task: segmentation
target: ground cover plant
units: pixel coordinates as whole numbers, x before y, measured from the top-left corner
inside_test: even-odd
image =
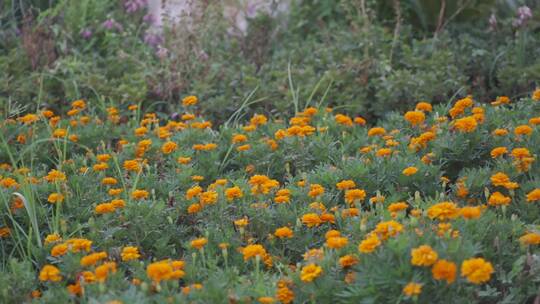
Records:
[[[293,117],[246,116],[242,107],[224,123],[214,124],[197,113],[206,100],[188,95],[162,113],[136,103],[91,105],[83,100],[74,100],[66,111],[54,111],[41,104],[26,113],[5,111],[1,122],[0,217],[0,298],[2,303],[34,302],[121,303],[388,303],[393,302],[446,303],[534,303],[540,300],[540,207],[540,164],[537,159],[540,145],[540,89],[516,100],[500,95],[489,104],[477,102],[473,96],[464,96],[447,104],[433,105],[423,100],[404,112],[390,112],[381,121],[370,121],[338,109],[327,108],[324,103],[302,105]]]

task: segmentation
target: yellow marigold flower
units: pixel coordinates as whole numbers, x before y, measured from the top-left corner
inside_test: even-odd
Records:
[[[114,212],[116,208],[115,207],[112,203],[100,203],[102,204],[98,204],[95,208],[95,213],[98,214],[103,214],[110,213]]]
[[[47,281],[57,282],[63,279],[58,268],[52,265],[45,265],[41,270],[39,276],[39,280],[44,282]]]
[[[64,200],[64,196],[62,194],[58,193],[51,193],[48,197],[47,201],[52,204],[59,203],[60,203]]]
[[[386,240],[390,237],[393,237],[400,233],[403,229],[403,225],[395,221],[391,220],[392,221],[387,221],[381,222],[376,225],[376,227],[373,232],[375,234],[382,240]]]
[[[317,265],[312,263],[312,264],[307,265],[302,268],[300,277],[302,281],[307,282],[311,282],[321,275],[323,271],[321,267]]]
[[[492,149],[490,153],[491,157],[495,159],[503,155],[508,153],[508,151],[506,147],[497,147],[493,149]]]
[[[249,221],[247,217],[244,217],[244,218],[237,220],[234,221],[234,225],[238,227],[244,227],[248,225],[249,223]]]
[[[256,126],[264,125],[267,123],[267,119],[266,116],[259,114],[255,114],[250,120],[250,124]]]
[[[504,136],[508,135],[508,130],[504,129],[495,129],[492,133],[493,135],[498,136]]]
[[[67,131],[68,130],[59,128],[54,130],[52,136],[55,138],[63,138],[67,136]]]
[[[472,206],[465,206],[467,207],[462,207],[460,211],[462,217],[466,219],[475,219],[480,217],[482,212],[482,208],[479,206],[474,207]]]
[[[80,238],[76,238],[74,239],[70,239],[66,241],[66,243],[69,247],[72,252],[76,253],[82,251],[84,251],[89,252],[91,248],[92,242],[92,241],[85,239]]]
[[[347,245],[348,244],[348,240],[346,237],[342,237],[336,236],[338,237],[331,237],[326,240],[326,243],[327,247],[334,249],[339,249]]]
[[[133,191],[131,196],[133,197],[131,198],[138,200],[143,199],[147,199],[149,195],[149,192],[145,190],[141,190],[137,189]]]
[[[358,249],[361,253],[370,253],[374,251],[375,249],[381,245],[381,242],[377,235],[373,233],[371,234],[370,234],[359,244]]]
[[[201,194],[199,198],[200,200],[200,204],[204,206],[205,205],[213,204],[217,202],[218,198],[218,193],[214,191],[208,191],[201,193]]]
[[[98,253],[93,253],[85,256],[81,258],[80,263],[81,266],[85,267],[92,266],[96,264],[100,261],[107,258],[107,253],[105,252],[96,252]]]
[[[460,210],[455,203],[446,201],[447,202],[442,202],[434,205],[430,207],[427,211],[428,215],[429,218],[434,219],[438,219],[442,221],[447,221],[445,220],[453,219],[459,216]]]
[[[169,154],[173,152],[177,149],[177,145],[176,143],[171,141],[166,141],[162,146],[161,151],[165,154]]]
[[[23,123],[27,125],[29,125],[39,120],[39,116],[35,114],[27,114],[21,117],[17,118],[18,121]]]
[[[280,227],[282,228],[277,228],[274,233],[275,236],[279,238],[292,238],[293,236],[293,232],[290,228],[286,227]]]
[[[322,222],[321,218],[315,213],[307,213],[309,214],[304,214],[302,217],[302,221],[306,226],[310,227],[319,226]]]
[[[471,116],[461,118],[454,121],[453,127],[459,131],[461,132],[468,133],[472,132],[476,129],[477,125],[477,122],[475,118]]]
[[[197,238],[199,239],[192,240],[190,244],[193,248],[200,250],[207,244],[208,240],[205,238]]]
[[[58,234],[54,233],[46,236],[45,241],[45,245],[62,241],[62,237]]]
[[[413,126],[419,125],[423,123],[425,120],[425,114],[421,111],[409,111],[405,113],[404,118]]]
[[[383,136],[386,132],[386,130],[384,128],[380,127],[373,127],[368,131],[368,135],[369,137],[374,136]]]
[[[347,190],[345,193],[345,202],[349,204],[354,204],[354,202],[359,201],[359,202],[364,200],[366,196],[366,194],[365,190],[361,189],[350,189],[352,190]]]
[[[121,256],[122,260],[122,261],[126,261],[135,260],[139,259],[141,255],[140,255],[137,247],[129,246],[122,248]]]
[[[426,245],[423,245],[417,248],[413,248],[411,251],[411,264],[417,266],[430,266],[434,264],[437,260],[438,256],[437,252],[433,250],[430,246]]]
[[[98,163],[93,166],[93,170],[96,171],[103,171],[109,168],[108,164],[103,162],[102,163]]]
[[[403,294],[404,294],[409,297],[411,297],[416,296],[420,294],[422,290],[422,284],[411,282],[410,281],[403,289]]]
[[[540,188],[536,188],[528,193],[526,197],[528,203],[540,201]]]
[[[514,134],[517,136],[525,135],[529,135],[531,134],[533,130],[530,126],[526,125],[519,125],[521,126],[517,126],[514,130]]]
[[[182,100],[182,104],[185,106],[189,106],[194,105],[198,103],[198,98],[196,96],[190,95],[191,96],[184,97]]]
[[[203,189],[199,186],[194,186],[186,191],[186,193],[185,198],[189,200],[190,200],[195,197],[198,197],[203,191]]]
[[[437,280],[446,280],[448,285],[454,282],[455,280],[457,268],[456,266],[453,262],[442,259],[440,260],[439,260],[433,265],[432,270],[432,274],[434,279]]]
[[[491,275],[494,271],[492,264],[486,261],[482,258],[473,258],[463,261],[461,267],[461,276],[466,277],[468,281],[474,284],[481,284],[486,282],[490,280]]]
[[[406,176],[410,176],[416,174],[418,172],[418,168],[414,167],[409,167],[405,169],[402,172],[402,174]]]
[[[430,103],[426,102],[420,102],[416,104],[415,110],[420,111],[428,112],[432,112],[432,105]]]
[[[54,169],[50,171],[49,172],[44,178],[46,180],[51,183],[55,182],[59,182],[67,180],[66,179],[66,175],[62,172],[55,169]]]
[[[252,244],[243,248],[242,251],[244,261],[248,261],[248,260],[257,256],[259,256],[262,260],[264,257],[267,253],[263,246],[258,244]]]
[[[350,180],[342,180],[336,184],[336,187],[340,190],[346,190],[351,189],[356,187],[356,185],[354,181]]]
[[[524,235],[519,239],[522,244],[527,245],[540,245],[540,233],[530,232]]]
[[[51,255],[55,257],[57,257],[65,255],[68,251],[69,248],[67,244],[57,244],[59,245],[55,245],[51,250]]]
[[[492,206],[498,206],[505,205],[509,205],[511,201],[511,198],[503,195],[503,194],[499,192],[494,192],[496,193],[491,194],[488,200],[488,204]]]

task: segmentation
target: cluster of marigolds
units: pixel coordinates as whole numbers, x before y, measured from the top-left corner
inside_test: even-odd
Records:
[[[184,210],[185,216],[195,216],[223,201],[227,204],[236,204],[241,198],[250,197],[251,207],[260,209],[294,205],[299,188],[314,202],[309,205],[310,212],[298,215],[298,224],[275,227],[273,234],[267,237],[284,242],[294,239],[299,230],[322,230],[324,246],[317,248],[306,248],[303,261],[289,267],[304,284],[312,284],[329,272],[319,261],[329,253],[335,254],[346,284],[355,282],[355,269],[362,266],[363,257],[384,249],[385,243],[410,229],[420,236],[425,232],[403,222],[424,219],[429,221],[440,238],[460,238],[460,229],[452,224],[455,220],[476,221],[490,208],[501,210],[512,204],[538,204],[540,200],[540,185],[519,197],[514,194],[521,185],[508,176],[528,175],[536,158],[526,145],[526,137],[538,136],[539,117],[530,117],[527,124],[489,130],[494,137],[514,137],[515,147],[502,146],[486,151],[494,161],[509,161],[515,172],[493,172],[487,186],[486,200],[479,204],[460,204],[447,197],[423,209],[414,204],[414,200],[385,202],[386,197],[380,192],[370,194],[362,187],[362,180],[345,179],[336,184],[334,189],[303,179],[287,186],[266,175],[255,174],[256,166],[247,166],[247,184],[234,184],[225,178],[205,185],[205,176],[192,175],[193,185],[180,195],[187,205]],[[186,112],[177,120],[161,121],[154,112],[142,115],[137,105],[130,105],[125,112],[113,107],[107,109],[107,121],[121,125],[123,115],[142,118],[132,130],[135,140],[119,139],[116,150],[93,155],[92,164],[80,168],[78,174],[102,173],[101,182],[110,197],[109,201],[96,204],[94,208],[95,217],[117,212],[136,203],[151,203],[155,198],[151,189],[127,187],[125,179],[138,179],[152,162],[146,153],[158,145],[160,153],[181,168],[191,166],[196,160],[192,155],[218,149],[218,142],[201,142],[185,148],[173,140],[174,134],[189,129],[211,130],[212,124],[189,112],[198,101],[196,96],[188,96],[181,101]],[[184,277],[187,260],[179,257],[153,261],[147,249],[128,245],[122,247],[119,256],[97,249],[88,238],[68,238],[59,231],[51,231],[44,238],[44,246],[54,264],[41,265],[37,278],[45,284],[31,294],[38,298],[43,291],[56,285],[64,286],[75,297],[84,295],[86,285],[106,283],[108,278],[134,261],[145,260],[146,277],[130,277],[132,284],[139,286],[145,282],[153,286],[152,292],[158,292],[165,281],[181,281]],[[372,144],[360,147],[357,154],[368,163],[378,158],[390,158],[399,154],[397,147],[403,146],[417,154],[422,164],[429,165],[439,156],[429,151],[429,143],[438,137],[442,129],[461,135],[474,132],[487,120],[484,109],[469,96],[455,102],[447,115],[434,114],[432,104],[419,102],[415,109],[404,114],[403,118],[415,134],[405,143],[396,138],[400,131],[374,127],[366,129],[368,138],[374,139]],[[289,120],[289,128],[279,128],[269,136],[252,139],[250,134],[270,122],[265,115],[254,115],[247,125],[238,128],[230,139],[231,153],[246,153],[256,145],[266,145],[269,153],[278,150],[287,138],[306,140],[311,135],[328,133],[329,127],[311,125],[317,115],[331,117],[332,109],[323,110],[310,107]],[[468,256],[459,262],[449,259],[445,252],[438,252],[427,243],[410,249],[410,265],[428,270],[433,280],[454,284],[458,279],[464,284],[483,284],[489,282],[496,270],[492,263],[480,256]],[[37,123],[44,122],[50,127],[50,137],[61,142],[79,143],[81,136],[76,131],[91,123],[104,124],[99,118],[86,115],[87,105],[83,100],[76,100],[64,118],[50,110],[6,120],[2,124],[20,124],[24,130],[13,139],[21,146],[33,139]],[[70,177],[61,167],[53,168],[43,177],[32,176],[31,169],[6,163],[2,164],[0,184],[6,193],[14,194],[26,183],[30,185],[49,184],[54,191],[47,193],[42,209],[64,204],[72,194],[66,184]],[[206,246],[216,246],[225,258],[231,254],[238,254],[255,269],[271,272],[279,258],[252,234],[244,245],[229,253],[230,243],[213,244],[207,236],[197,236],[185,242],[195,255],[204,258]],[[274,294],[261,295],[257,300],[261,303],[292,303],[295,298],[295,288],[300,288],[290,276],[285,275],[276,282]],[[61,272],[62,256],[79,254],[81,271],[73,278]],[[366,119],[338,114],[333,117],[333,123],[341,128],[367,128]],[[353,221],[365,231],[361,240],[336,229],[337,221]],[[430,283],[410,279],[402,288],[403,296],[412,299],[421,294],[423,286]],[[341,204],[327,208],[321,197],[328,190],[337,191],[343,199]],[[540,232],[531,230],[520,237],[523,246],[539,246]],[[26,198],[18,194],[13,196],[9,209],[12,214],[26,207]],[[239,216],[233,223],[240,235],[248,234],[250,218]],[[455,180],[455,198],[468,198],[466,179]],[[369,230],[363,213],[368,209],[372,216],[390,215]],[[13,226],[0,222],[0,237],[4,243],[12,236]],[[402,175],[408,177],[423,174],[418,166],[402,167]],[[181,293],[204,289],[201,283],[182,283]],[[503,109],[512,102],[505,96],[496,99],[491,106]],[[540,102],[540,91],[536,90],[532,97],[533,102]],[[445,187],[453,182],[443,176],[440,182]],[[429,125],[425,122],[431,114],[435,124]],[[68,126],[59,126],[67,120]]]

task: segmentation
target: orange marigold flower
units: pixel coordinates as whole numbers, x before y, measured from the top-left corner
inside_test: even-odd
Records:
[[[92,266],[96,264],[100,261],[107,258],[107,253],[105,252],[96,252],[98,253],[93,253],[85,256],[81,258],[80,262],[81,266],[85,267]]]
[[[430,103],[426,102],[420,102],[416,104],[415,110],[420,111],[428,112],[432,112],[432,105]]]
[[[293,232],[290,228],[286,227],[280,227],[282,228],[277,228],[274,233],[275,236],[279,238],[292,238],[293,236]]]
[[[477,125],[477,122],[475,118],[471,116],[461,118],[454,121],[453,127],[459,131],[461,132],[468,133],[472,132],[476,129]]]
[[[482,208],[479,206],[474,206],[476,207],[470,206],[465,206],[467,207],[462,207],[460,211],[462,217],[466,219],[475,219],[480,217],[482,212]]]
[[[529,232],[524,235],[519,239],[522,244],[527,245],[540,245],[540,233],[533,232]]]
[[[177,149],[177,145],[176,143],[171,141],[166,141],[162,146],[161,151],[165,154],[169,154],[173,152]]]
[[[304,214],[302,217],[302,221],[306,226],[310,227],[319,226],[322,222],[321,218],[315,213],[307,213],[309,214]]]
[[[514,134],[517,136],[525,135],[529,135],[531,134],[533,130],[530,126],[526,125],[519,125],[521,126],[517,126],[514,130]]]
[[[258,255],[262,260],[267,254],[267,253],[263,246],[258,244],[252,244],[243,248],[242,251],[244,261],[248,261],[249,259],[254,258]]]
[[[348,243],[348,239],[345,237],[335,236],[337,237],[331,237],[326,240],[326,243],[327,247],[334,249],[339,249],[347,245]]]
[[[41,270],[39,276],[39,280],[45,282],[43,281],[48,281],[57,282],[63,279],[58,268],[52,265],[45,265]]]
[[[446,280],[447,284],[452,284],[455,280],[457,268],[455,264],[453,262],[442,259],[440,260],[439,260],[433,265],[432,270],[432,274],[434,279],[437,280]]]
[[[508,151],[506,147],[497,147],[493,149],[492,148],[490,155],[491,153],[491,157],[495,159],[503,155],[508,153]]]
[[[185,106],[189,106],[194,105],[198,103],[198,98],[196,96],[190,95],[191,96],[187,96],[182,99],[182,104]]]
[[[503,194],[499,192],[494,192],[496,193],[491,194],[488,200],[488,204],[492,206],[496,206],[509,205],[511,201],[511,198],[503,195]]]
[[[192,240],[190,244],[193,248],[200,250],[207,244],[208,240],[205,238],[197,238],[199,239]]]
[[[526,199],[528,203],[540,201],[540,188],[537,188],[531,191],[527,194]]]
[[[405,113],[404,118],[413,126],[419,125],[423,123],[425,120],[425,114],[421,111],[409,111]]]
[[[147,199],[149,195],[149,192],[145,190],[141,190],[137,189],[132,192],[132,195],[131,195],[133,199],[139,200],[143,199]]]
[[[504,129],[495,129],[492,133],[493,135],[498,136],[506,136],[508,134],[508,130]]]
[[[414,167],[409,167],[405,169],[402,172],[402,174],[406,176],[410,176],[416,174],[418,172],[418,168]]]
[[[386,132],[386,130],[384,128],[380,127],[372,127],[368,132],[368,136],[381,136],[385,134]]]

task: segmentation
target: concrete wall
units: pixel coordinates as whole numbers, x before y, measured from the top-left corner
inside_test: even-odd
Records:
[[[242,35],[246,33],[248,24],[247,18],[253,17],[262,12],[268,13],[272,15],[277,15],[288,11],[292,0],[221,0],[224,5],[224,17],[229,21],[230,25],[229,32],[236,35]],[[148,12],[154,17],[155,21],[154,25],[158,28],[162,26],[168,20],[174,23],[181,19],[192,14],[196,14],[201,8],[201,0],[148,0]]]

